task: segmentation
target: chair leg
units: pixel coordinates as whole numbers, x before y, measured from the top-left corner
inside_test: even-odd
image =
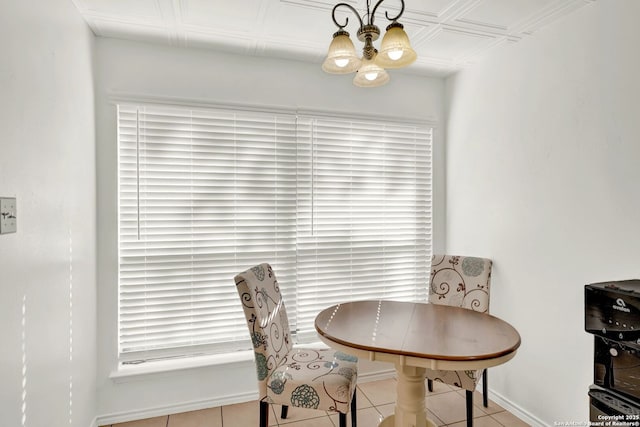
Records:
[[[288,414],[288,406],[286,405],[282,405],[281,412],[281,419],[286,419]]]
[[[260,402],[260,427],[268,427],[269,409],[269,405],[267,402],[261,401]]]
[[[340,412],[339,415],[339,427],[347,427],[347,421],[346,414]]]
[[[357,412],[356,414],[357,408],[356,398],[357,392],[357,388],[354,392],[351,403],[351,421],[352,427],[357,427]]]
[[[352,427],[357,427],[356,404],[357,406],[356,399],[356,392],[354,389],[354,393],[351,402],[350,406],[351,418],[351,423]],[[347,427],[347,416],[345,413],[339,412],[339,427]]]
[[[488,407],[488,389],[487,374],[487,370],[486,368],[483,372],[483,405],[484,407]]]
[[[428,390],[429,392],[433,392],[433,381],[431,379],[427,379],[427,384]]]
[[[467,423],[467,427],[473,427],[473,391],[465,390],[466,394],[466,411]]]

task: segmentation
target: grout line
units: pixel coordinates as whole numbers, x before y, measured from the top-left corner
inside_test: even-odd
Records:
[[[493,420],[499,424],[499,425],[504,426],[504,424],[503,424],[498,420],[492,417],[494,416],[491,415],[495,415],[493,414],[490,415]],[[505,410],[504,410],[502,411],[496,412],[495,414],[500,414],[498,413],[509,412]]]

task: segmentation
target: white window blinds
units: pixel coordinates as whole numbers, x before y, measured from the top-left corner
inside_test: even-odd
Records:
[[[122,362],[250,349],[246,324],[233,280],[235,274],[263,261],[273,264],[287,305],[291,327],[298,341],[317,341],[313,323],[316,314],[330,304],[358,299],[379,298],[402,300],[426,300],[431,244],[431,128],[425,125],[234,110],[121,104],[118,108],[119,166],[119,355]]]
[[[299,162],[310,169],[301,175],[309,178],[298,182],[298,247],[297,300],[298,338],[302,340],[315,339],[314,318],[321,309],[340,302],[373,298],[401,300],[426,300],[426,286],[428,282],[431,248],[431,129],[425,126],[350,120],[305,117],[298,120],[299,144],[309,148],[299,154]]]
[[[228,111],[120,105],[119,110],[119,317],[120,354],[122,361],[200,353],[220,352],[249,347],[246,325],[233,280],[235,274],[254,264],[270,260],[284,283],[295,283],[296,181],[296,157],[295,116]]]

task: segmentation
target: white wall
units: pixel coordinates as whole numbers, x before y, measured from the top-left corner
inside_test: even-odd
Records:
[[[115,105],[109,101],[109,94],[120,93],[159,97],[167,97],[212,103],[234,103],[388,115],[443,122],[444,84],[442,80],[393,73],[391,82],[385,87],[368,90],[354,87],[347,76],[336,77],[323,73],[317,64],[216,53],[203,50],[181,49],[101,38],[97,42],[97,112],[99,263],[99,368],[98,379],[99,413],[103,421],[118,421],[189,408],[202,407],[223,401],[243,399],[257,391],[253,361],[153,375],[116,382],[108,377],[116,368],[117,335],[116,326],[117,286],[116,141]],[[443,245],[440,232],[443,228],[443,211],[436,211],[436,244]],[[442,161],[442,128],[436,130],[436,161]],[[436,193],[442,197],[442,178],[436,175]]]
[[[0,148],[0,196],[17,197],[18,231],[14,234],[0,235],[0,333],[3,342],[0,354],[0,424],[8,426],[90,426],[96,414],[96,315],[95,142],[92,56],[94,37],[69,0],[57,0],[42,2],[2,1],[0,16]]]
[[[490,386],[544,425],[553,425],[553,421],[588,420],[587,390],[592,380],[592,337],[583,331],[583,285],[596,281],[640,277],[640,166],[640,107],[640,89],[638,44],[640,40],[640,2],[633,0],[599,0],[512,47],[495,52],[490,58],[447,81],[447,251],[492,257],[495,262],[492,283],[492,312],[512,323],[522,334],[522,347],[515,359],[505,365],[491,370]]]

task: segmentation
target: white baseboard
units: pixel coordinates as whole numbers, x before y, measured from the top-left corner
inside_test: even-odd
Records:
[[[187,402],[131,411],[122,412],[114,414],[104,415],[97,417],[98,426],[102,426],[143,419],[148,418],[204,409],[256,400],[258,396],[256,391],[250,392],[216,398]]]
[[[493,401],[520,419],[533,427],[548,427],[548,424],[544,422],[532,414],[522,408],[503,396],[499,393],[489,388],[489,399]],[[480,385],[477,389],[481,389]]]
[[[96,427],[143,419],[153,417],[162,416],[210,408],[256,400],[258,396],[256,392],[248,392],[234,395],[181,403],[152,408],[143,409],[99,416],[95,418],[91,427]],[[377,371],[364,373],[358,376],[358,381],[363,383],[391,378],[396,374],[394,369]]]
[[[363,373],[358,375],[358,383],[363,383],[370,382],[387,379],[391,378],[395,378],[396,371],[393,368],[391,369]]]
[[[94,418],[91,423],[90,426],[91,427],[98,427],[98,422],[97,417],[94,417]]]

